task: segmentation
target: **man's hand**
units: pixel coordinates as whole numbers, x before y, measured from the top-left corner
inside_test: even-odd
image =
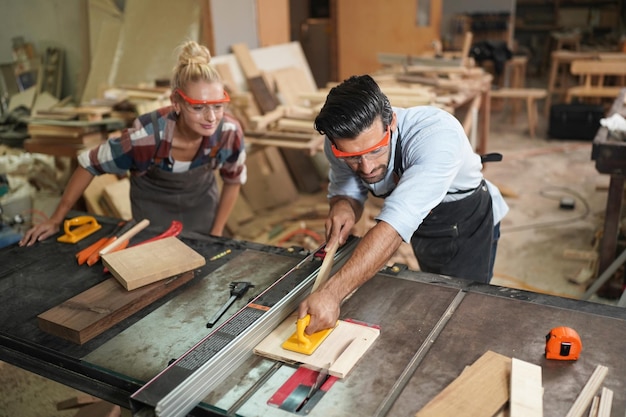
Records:
[[[327,247],[331,246],[336,239],[339,243],[339,246],[343,245],[347,240],[353,227],[359,219],[362,212],[362,207],[357,201],[346,197],[334,197],[330,202],[330,210],[325,224],[327,239]]]
[[[23,238],[19,241],[19,246],[31,246],[38,241],[42,241],[51,236],[59,231],[60,227],[60,223],[58,223],[53,220],[49,219],[44,222],[33,227],[26,232]]]
[[[309,314],[311,318],[310,322],[304,332],[309,335],[325,329],[334,327],[339,316],[341,300],[336,297],[331,293],[322,289],[314,292],[300,304],[298,311],[298,317],[302,318]]]

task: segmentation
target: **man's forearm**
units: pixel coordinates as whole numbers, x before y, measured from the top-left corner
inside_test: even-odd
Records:
[[[400,246],[402,239],[395,229],[388,224],[381,221],[366,233],[355,249],[350,258],[340,270],[329,280],[322,287],[322,291],[327,291],[339,300],[343,300],[356,289],[368,280],[372,278],[387,262]]]

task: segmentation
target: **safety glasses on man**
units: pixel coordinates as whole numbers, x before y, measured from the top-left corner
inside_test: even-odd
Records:
[[[338,149],[333,142],[331,144],[331,148],[334,155],[338,158],[343,160],[347,163],[353,165],[360,163],[362,158],[368,160],[374,160],[386,154],[388,150],[388,146],[391,134],[389,125],[387,127],[386,132],[382,139],[378,143],[371,147],[358,152],[345,152]]]

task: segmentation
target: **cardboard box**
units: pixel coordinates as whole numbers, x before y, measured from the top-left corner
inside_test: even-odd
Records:
[[[279,151],[276,147],[261,147],[254,148],[248,153],[246,162],[248,174],[246,184],[243,185],[242,192],[252,209],[256,211],[272,208],[284,204],[293,202],[298,196],[298,191],[291,177],[287,167]]]

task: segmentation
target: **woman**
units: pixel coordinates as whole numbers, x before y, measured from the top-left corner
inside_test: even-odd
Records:
[[[138,117],[130,128],[124,130],[121,135],[79,155],[79,165],[70,179],[59,204],[50,219],[29,229],[20,242],[20,246],[29,246],[58,232],[62,222],[95,176],[105,173],[123,175],[130,171],[131,190],[130,194],[133,217],[138,220],[146,218],[154,225],[166,229],[174,219],[183,222],[182,236],[195,238],[212,235],[221,236],[242,185],[246,179],[245,153],[242,128],[235,118],[225,112],[229,97],[217,72],[210,64],[211,55],[207,48],[191,40],[180,45],[180,53],[171,82],[171,106]],[[218,168],[223,181],[222,193],[219,197],[214,172]]]

